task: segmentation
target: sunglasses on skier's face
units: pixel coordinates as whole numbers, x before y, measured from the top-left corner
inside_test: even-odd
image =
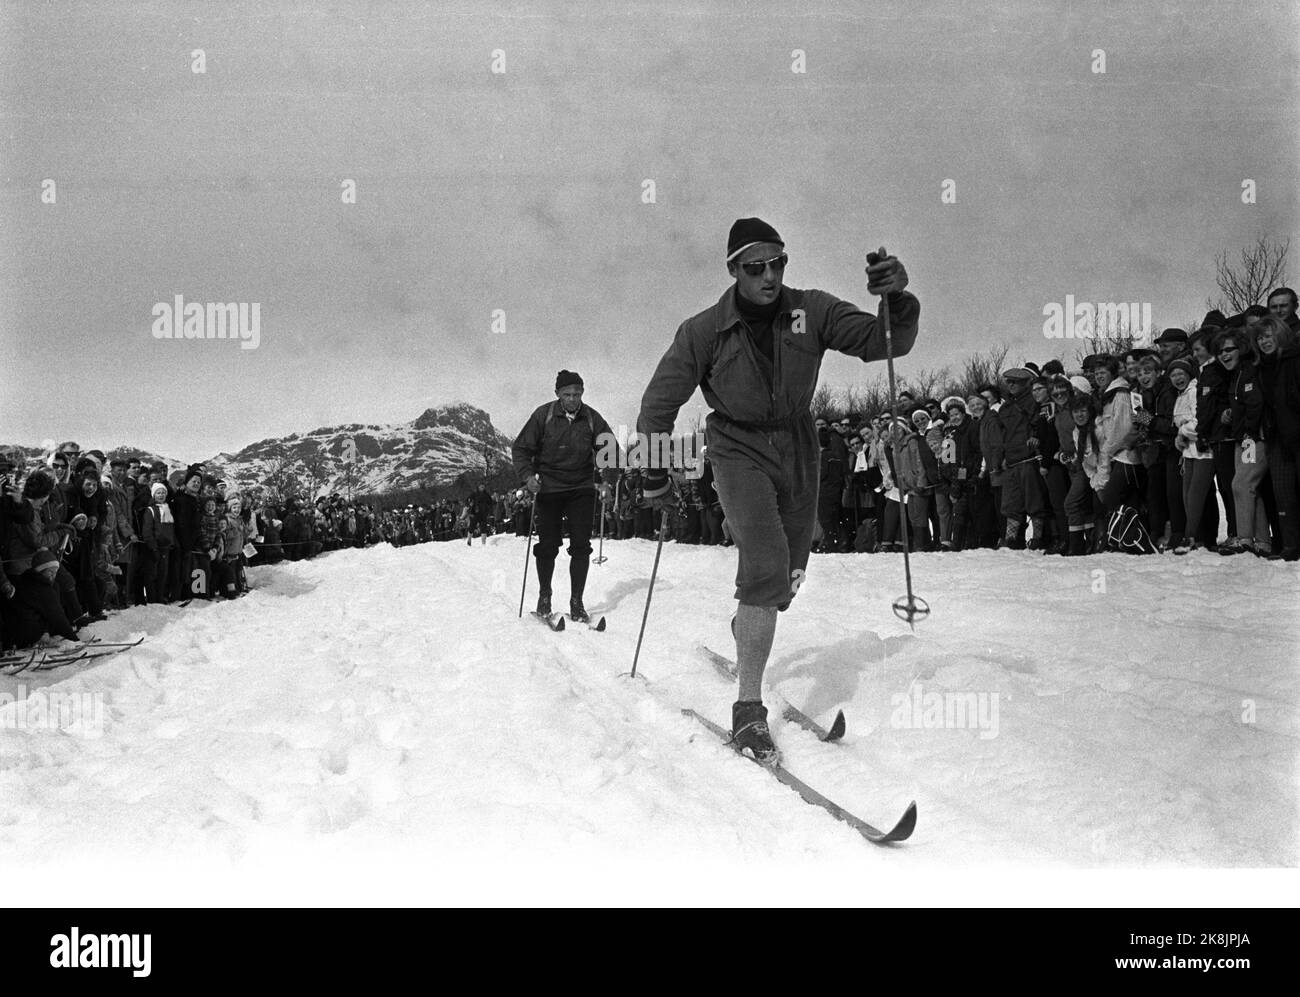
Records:
[[[767,260],[744,262],[738,264],[745,273],[750,276],[761,276],[770,265],[775,273],[782,273],[788,261],[788,255],[783,253],[777,256]]]

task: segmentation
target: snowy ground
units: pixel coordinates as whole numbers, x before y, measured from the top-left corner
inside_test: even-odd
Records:
[[[147,634],[145,645],[103,662],[0,679],[0,692],[20,699],[0,709],[0,868],[44,884],[55,871],[76,886],[57,900],[337,902],[385,897],[391,902],[727,902],[745,897],[825,904],[843,886],[848,904],[1007,903],[1086,872],[1100,904],[1133,890],[1133,870],[1298,866],[1299,568],[1240,556],[1046,558],[1022,551],[915,556],[915,585],[934,611],[913,636],[888,608],[904,588],[899,556],[816,556],[794,608],[782,616],[768,678],[770,706],[784,697],[824,721],[843,708],[849,729],[842,746],[823,746],[798,728],[774,725],[789,768],[873,824],[888,827],[912,798],[921,814],[914,838],[900,847],[877,849],[720,744],[679,710],[690,705],[727,727],[734,693],[693,649],[703,642],[728,653],[733,550],[666,545],[637,681],[627,679],[654,552],[651,542],[606,543],[607,564],[592,567],[587,606],[609,616],[609,631],[552,633],[517,613],[525,540],[499,536],[485,545],[442,544],[337,552],[312,562],[254,570],[252,595],[235,603],[134,609],[94,628],[107,640]],[[21,728],[19,712],[52,693],[88,695],[103,709],[98,731]],[[952,875],[969,875],[985,893],[954,895]],[[561,555],[555,602],[567,602],[566,562]]]

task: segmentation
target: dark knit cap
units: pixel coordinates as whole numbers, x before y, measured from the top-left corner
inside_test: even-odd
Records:
[[[1065,369],[1063,363],[1058,359],[1055,358],[1048,361],[1043,365],[1042,371],[1043,375],[1056,376],[1064,375]]]
[[[186,468],[184,475],[183,483],[187,484],[191,478],[198,476],[201,480],[203,477],[203,473],[201,465],[193,464]]]
[[[772,243],[784,246],[784,242],[772,226],[758,218],[743,218],[737,220],[731,227],[728,240],[726,258],[728,262],[749,246],[759,243]]]
[[[572,385],[583,386],[583,381],[581,377],[578,373],[567,370],[560,370],[557,375],[555,385],[555,389],[557,392],[568,386]]]
[[[1222,328],[1226,324],[1227,320],[1223,313],[1217,309],[1212,309],[1206,313],[1201,323],[1201,327],[1210,326],[1217,328]]]
[[[1187,374],[1189,378],[1195,378],[1197,374],[1195,367],[1192,361],[1184,358],[1174,359],[1169,365],[1168,369],[1169,373],[1176,369],[1182,369]]]

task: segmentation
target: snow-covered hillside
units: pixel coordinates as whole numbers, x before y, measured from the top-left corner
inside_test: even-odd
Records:
[[[725,747],[679,710],[692,706],[726,726],[734,692],[694,650],[701,642],[727,652],[734,550],[666,545],[637,680],[627,679],[654,551],[649,541],[606,543],[607,564],[591,568],[587,608],[609,616],[606,634],[575,627],[556,635],[517,611],[525,541],[511,535],[480,545],[443,544],[336,552],[313,562],[253,570],[254,593],[236,603],[131,609],[94,628],[108,640],[147,633],[144,645],[111,659],[0,680],[7,695],[90,694],[103,709],[98,736],[16,727],[21,701],[0,709],[0,863],[39,878],[56,867],[96,869],[88,895],[129,868],[199,868],[234,901],[292,871],[299,901],[347,882],[356,894],[419,902],[730,902],[733,897],[820,903],[819,894],[849,884],[852,904],[1008,902],[1012,897],[910,896],[916,883],[945,883],[949,873],[998,869],[1032,889],[1036,871],[1297,865],[1298,578],[1295,565],[1210,555],[1065,559],[988,551],[914,557],[916,588],[934,610],[913,636],[888,608],[902,590],[902,560],[888,556],[815,556],[795,607],[782,616],[769,674],[769,705],[787,699],[824,721],[843,708],[849,731],[842,745],[823,745],[796,727],[773,725],[790,769],[871,823],[887,827],[914,798],[921,818],[909,843],[877,849]],[[154,873],[126,880],[142,898],[181,898],[193,880]],[[567,600],[567,571],[561,554],[555,601]]]

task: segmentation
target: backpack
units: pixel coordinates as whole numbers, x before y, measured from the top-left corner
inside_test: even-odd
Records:
[[[1158,552],[1144,524],[1133,507],[1125,505],[1112,514],[1108,523],[1106,537],[1106,548],[1111,551],[1137,554],[1152,554]]]

